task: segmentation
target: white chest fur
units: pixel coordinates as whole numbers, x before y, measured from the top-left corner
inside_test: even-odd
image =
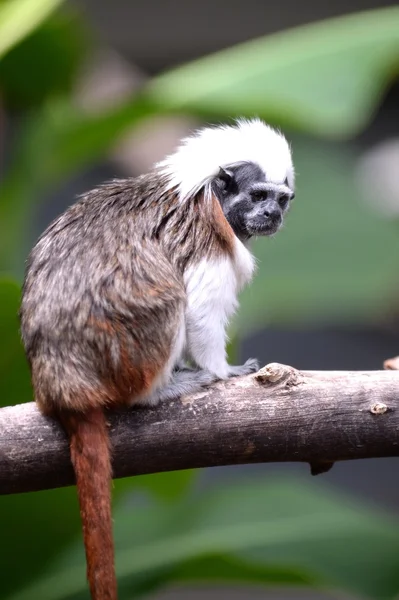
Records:
[[[237,295],[239,291],[250,279],[254,270],[254,260],[252,256],[242,243],[237,240],[233,258],[229,256],[208,259],[204,259],[187,270],[185,276],[185,282],[187,294],[186,327],[186,334],[187,352],[197,365],[215,372],[219,378],[226,378],[228,371],[228,367],[225,350],[226,336],[225,330],[229,319],[237,307]]]
[[[185,275],[185,281],[188,299],[188,307],[196,312],[202,307],[201,313],[203,317],[212,318],[212,314],[218,315],[225,314],[225,321],[234,311],[237,304],[237,295],[244,285],[251,280],[255,267],[254,258],[250,252],[236,237],[234,257],[225,256],[218,258],[204,259],[188,269]]]

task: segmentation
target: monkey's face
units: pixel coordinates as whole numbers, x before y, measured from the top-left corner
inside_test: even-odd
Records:
[[[245,163],[226,169],[221,168],[218,176],[214,182],[213,189],[220,202],[226,218],[239,239],[246,240],[253,236],[270,235],[276,233],[283,223],[284,214],[288,210],[290,202],[294,197],[294,192],[288,185],[287,179],[284,183],[275,183],[266,180],[266,176],[259,166],[253,163]]]

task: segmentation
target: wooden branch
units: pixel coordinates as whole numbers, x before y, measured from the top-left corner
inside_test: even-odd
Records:
[[[273,362],[254,375],[218,384],[193,396],[152,408],[139,408],[109,413],[110,434],[113,448],[114,476],[120,477],[153,472],[222,465],[283,461],[304,461],[311,464],[313,474],[328,470],[334,461],[375,457],[399,456],[399,371],[392,370],[364,372],[304,372]],[[70,485],[74,482],[66,437],[56,421],[41,416],[33,403],[0,409],[0,493],[24,492]]]

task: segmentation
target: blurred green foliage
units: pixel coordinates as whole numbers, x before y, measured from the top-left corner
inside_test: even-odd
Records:
[[[294,158],[298,174],[298,196],[286,229],[273,241],[260,240],[255,246],[260,271],[252,287],[244,293],[241,310],[233,330],[240,335],[266,321],[295,322],[317,318],[369,320],[386,307],[396,292],[399,245],[396,223],[380,220],[365,207],[353,180],[356,151],[341,143],[323,147],[321,139],[347,139],[367,126],[399,65],[399,8],[391,8],[328,21],[266,37],[226,50],[156,77],[136,96],[95,116],[82,112],[73,101],[73,88],[88,47],[88,28],[80,16],[53,0],[3,0],[0,4],[0,86],[2,103],[7,112],[23,111],[23,117],[0,189],[0,403],[13,404],[31,400],[29,375],[19,337],[17,317],[25,240],[32,216],[44,193],[105,155],[127,130],[152,114],[193,113],[208,120],[255,113],[284,128],[293,140]],[[293,481],[241,482],[197,494],[195,472],[189,471],[132,478],[115,482],[115,531],[121,599],[138,598],[173,583],[219,582],[306,586],[343,591],[357,597],[387,600],[399,595],[398,522],[334,494],[319,483],[306,485]],[[2,599],[80,600],[88,597],[75,489],[67,489],[0,497],[0,578]],[[145,502],[135,502],[145,493]]]
[[[353,504],[346,498],[321,490],[317,484],[303,486],[299,481],[284,482],[278,479],[271,479],[267,483],[248,480],[199,493],[192,490],[171,505],[155,501],[139,508],[128,505],[115,509],[115,533],[118,546],[118,577],[122,598],[134,598],[153,587],[153,583],[197,582],[203,580],[205,573],[210,580],[220,582],[227,578],[233,581],[275,584],[317,585],[325,588],[340,587],[366,598],[392,598],[398,589],[397,558],[399,547],[396,521],[376,515],[370,510]],[[84,556],[80,543],[57,559],[48,573],[24,591],[11,596],[11,600],[30,600],[35,597],[44,600],[80,600],[85,597]]]
[[[0,4],[0,58],[6,54],[15,46],[44,22],[47,18],[58,6],[62,4],[63,0],[3,0]]]
[[[156,78],[149,86],[149,93],[164,108],[195,111],[224,115],[258,114],[281,126],[294,126],[303,131],[325,137],[339,138],[351,136],[365,126],[374,111],[388,80],[398,67],[398,45],[399,41],[398,20],[398,8],[357,14],[289,30],[245,43],[202,59]]]
[[[77,75],[81,60],[86,48],[86,42],[87,32],[77,15],[69,11],[56,15],[42,24],[8,52],[0,62],[0,77],[3,103],[14,111],[26,110],[40,106],[43,102],[70,93]],[[37,65],[44,65],[40,70]]]

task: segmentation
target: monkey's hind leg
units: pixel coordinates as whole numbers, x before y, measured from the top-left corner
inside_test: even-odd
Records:
[[[171,401],[187,395],[195,393],[207,387],[219,379],[209,371],[205,370],[195,370],[190,368],[188,369],[174,371],[170,380],[167,385],[153,392],[150,396],[145,399],[145,403],[151,405],[155,405],[160,402],[167,401]]]

